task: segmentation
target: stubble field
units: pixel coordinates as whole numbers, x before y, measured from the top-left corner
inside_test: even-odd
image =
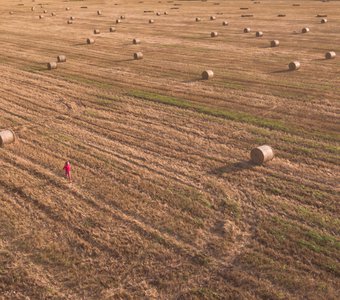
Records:
[[[3,0],[0,7],[0,129],[13,129],[18,137],[17,142],[0,149],[0,299],[337,299],[340,287],[339,190],[340,11],[340,1],[235,1],[122,1],[49,1],[40,6],[38,2]],[[267,143],[275,149],[276,158],[264,166],[254,166],[248,161],[251,148]],[[73,182],[69,184],[63,176],[62,167],[67,158],[72,162]],[[61,54],[66,55],[67,61],[54,70],[47,70],[47,64]],[[288,72],[288,62],[300,60],[301,70]],[[201,72],[209,69],[214,71],[214,79],[201,81]],[[324,60],[327,51],[336,51],[336,59]],[[133,53],[140,51],[144,54],[143,60],[133,60]],[[268,47],[274,38],[280,41],[280,47]],[[321,25],[319,14],[327,15],[328,22]],[[141,45],[132,45],[132,38],[141,38]],[[88,37],[95,38],[95,44],[85,44]],[[301,34],[302,27],[310,27],[310,33]],[[256,38],[255,31],[263,31],[264,37]],[[66,24],[71,15],[75,17],[73,24]],[[245,27],[251,27],[251,33],[242,33]],[[216,38],[209,37],[212,31],[219,32]],[[99,35],[92,34],[94,29],[102,31]],[[240,17],[251,13],[254,17]],[[121,15],[126,17],[116,24]],[[221,26],[226,19],[228,26]]]

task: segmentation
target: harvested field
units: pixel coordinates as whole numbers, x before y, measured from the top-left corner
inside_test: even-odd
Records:
[[[0,148],[0,296],[4,299],[337,299],[340,287],[339,188],[340,141],[339,136],[340,58],[325,60],[325,52],[340,53],[340,6],[338,1],[301,0],[298,7],[294,1],[261,1],[255,5],[248,0],[214,1],[140,1],[131,0],[103,1],[93,0],[64,2],[51,0],[31,11],[32,0],[13,1],[2,0],[0,10],[2,23],[0,33],[0,130],[14,130],[16,142]],[[249,163],[251,149],[261,145],[270,145],[275,153],[275,158],[260,167]],[[62,53],[68,61],[50,72],[45,65]],[[73,181],[67,183],[62,169],[66,159],[71,161]],[[261,39],[242,32],[246,27],[266,33]],[[289,73],[287,66],[290,61],[301,61],[301,70]],[[86,44],[95,27],[102,31],[93,45]],[[214,70],[214,78],[201,80],[202,70]],[[316,14],[327,15],[329,23],[321,24]],[[143,53],[143,60],[133,60],[135,51]],[[280,47],[269,47],[272,40],[280,40]],[[76,20],[71,26],[66,23],[72,13]],[[251,13],[254,17],[242,19],[241,12]],[[143,41],[138,46],[131,42],[136,36]],[[211,39],[209,32],[219,31],[218,37]],[[148,22],[152,15],[158,19],[151,26]],[[303,27],[311,28],[308,34],[300,33]],[[39,20],[45,9],[57,15],[46,14]],[[122,22],[115,25],[120,16],[127,16]],[[228,20],[228,26],[221,26],[223,20]],[[280,12],[286,13],[284,18],[277,17]],[[169,13],[155,16],[156,11]]]

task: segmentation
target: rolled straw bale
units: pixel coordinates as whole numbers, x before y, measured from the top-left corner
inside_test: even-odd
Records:
[[[328,22],[329,21],[325,18],[324,18],[322,19],[321,20],[321,24],[324,24]]]
[[[311,30],[307,27],[306,27],[302,29],[302,33],[307,33]]]
[[[249,28],[244,28],[243,32],[246,33],[248,33],[252,30]]]
[[[66,62],[66,56],[64,55],[59,55],[58,57],[57,55],[57,60],[59,63],[64,62]]]
[[[47,65],[48,70],[56,69],[57,67],[57,63],[55,62],[49,62]]]
[[[134,58],[135,60],[139,60],[143,58],[143,53],[141,52],[138,52],[134,53]]]
[[[68,20],[67,23],[68,24],[73,24],[73,21],[72,20]]]
[[[102,13],[99,9],[97,12],[97,15],[102,15]]]
[[[279,44],[279,40],[273,40],[270,42],[270,46],[272,47],[276,47],[279,46],[280,42]]]
[[[330,52],[325,53],[325,58],[328,59],[334,59],[336,57],[336,53],[334,51],[330,51]]]
[[[6,144],[10,144],[15,142],[16,138],[15,133],[11,130],[2,130],[4,131],[0,131],[0,147],[4,147]]]
[[[95,40],[91,38],[87,38],[87,41],[86,39],[87,44],[94,44],[95,42]]]
[[[217,37],[218,36],[218,32],[211,32],[211,37]]]
[[[300,62],[296,61],[292,61],[294,62],[290,62],[288,66],[291,71],[300,69]]]
[[[210,16],[210,20],[215,20],[217,18],[214,16]]]
[[[215,73],[211,70],[206,70],[204,71],[203,71],[201,75],[203,80],[207,80],[213,78],[214,74]]]
[[[228,24],[228,22],[227,21],[223,21],[222,24],[223,26],[227,26]]]
[[[154,21],[155,20],[151,19],[149,21],[150,24],[154,23]]]
[[[134,45],[139,44],[141,43],[140,39],[136,38],[133,39],[133,44],[136,44]]]
[[[196,17],[195,21],[198,22],[202,21],[201,20],[201,19],[202,18]]]
[[[94,31],[94,34],[100,34],[100,30],[98,29],[94,29],[93,33]]]
[[[121,21],[122,20],[118,19],[116,21],[117,25],[119,23],[121,23]]]
[[[262,37],[263,36],[263,32],[259,31],[256,32],[256,37]]]
[[[267,145],[262,145],[251,150],[250,156],[251,158],[252,163],[256,164],[257,165],[261,165],[273,159],[274,157],[274,153],[273,148]]]
[[[110,27],[109,31],[111,32],[115,32],[116,30],[116,28],[114,27]]]

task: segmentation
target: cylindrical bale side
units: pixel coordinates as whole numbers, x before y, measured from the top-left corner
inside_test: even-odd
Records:
[[[336,53],[334,51],[330,51],[331,52],[328,52],[325,54],[325,58],[328,59],[334,59],[336,57]]]
[[[205,80],[211,79],[214,75],[214,72],[211,70],[206,70],[202,72],[202,79]]]
[[[136,38],[133,39],[133,44],[136,44],[134,45],[139,44],[141,43],[140,39]]]
[[[215,20],[217,18],[214,16],[210,16],[210,20]]]
[[[94,39],[90,38],[86,38],[88,39],[86,40],[87,44],[94,44],[95,43]]]
[[[97,15],[101,15],[102,13],[99,9],[97,12]]]
[[[134,53],[134,58],[135,60],[139,60],[143,58],[143,53],[141,52],[138,52]]]
[[[322,21],[321,22],[322,24],[327,23],[328,20],[324,18],[320,20]]]
[[[154,23],[154,21],[155,20],[151,19],[149,21],[150,25],[152,23]]]
[[[256,32],[256,37],[262,37],[263,36],[263,32],[259,31]]]
[[[94,34],[100,34],[100,30],[98,29],[94,29]]]
[[[302,33],[307,33],[311,30],[307,27],[306,27],[302,29]]]
[[[280,42],[279,44],[279,40],[273,40],[270,42],[270,46],[272,47],[276,47],[279,46]]]
[[[4,147],[4,145],[14,143],[16,139],[15,133],[11,130],[2,130],[4,131],[0,131],[0,147]]]
[[[43,16],[41,15],[39,15],[39,19],[43,19]]]
[[[289,66],[289,70],[298,70],[300,67],[300,62],[296,61],[292,61],[294,62],[290,62],[288,66]]]
[[[114,27],[110,27],[109,31],[111,32],[115,32],[116,30],[116,28]]]
[[[73,20],[75,20],[75,18],[76,17],[72,16],[68,19]]]
[[[58,57],[57,55],[57,60],[59,63],[64,62],[66,62],[66,56],[64,55],[59,55]]]
[[[211,37],[217,37],[218,36],[218,32],[211,32]]]
[[[257,165],[261,165],[273,159],[274,157],[274,153],[273,148],[267,145],[262,145],[251,150],[250,156],[253,163]]]
[[[46,14],[47,12],[47,10],[45,10],[42,12]]]
[[[166,11],[165,10],[164,15],[168,15],[168,12]]]
[[[201,21],[201,18],[197,17],[196,17],[195,21],[197,22]]]
[[[162,14],[159,12],[157,12],[156,15],[159,16]]]
[[[35,9],[35,7],[31,7],[31,11],[34,11]]]
[[[222,24],[223,26],[227,26],[228,24],[228,22],[227,21],[223,21]]]
[[[47,64],[48,70],[56,69],[57,67],[57,63],[55,62],[50,62]]]
[[[122,20],[118,19],[116,21],[117,25],[119,23],[121,23],[121,21]]]
[[[244,28],[243,32],[245,33],[249,33],[251,31],[250,28]]]

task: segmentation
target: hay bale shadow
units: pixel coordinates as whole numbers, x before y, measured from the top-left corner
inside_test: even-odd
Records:
[[[221,176],[226,173],[234,173],[239,172],[244,170],[248,170],[253,168],[257,165],[255,165],[249,160],[247,160],[242,161],[234,163],[224,166],[217,168],[212,170],[211,173],[218,176]]]
[[[271,72],[270,73],[270,74],[274,74],[285,73],[293,72],[295,70],[286,69],[284,70],[279,70]]]
[[[182,83],[193,83],[203,81],[203,79],[201,78],[195,78],[193,79],[182,81]]]

